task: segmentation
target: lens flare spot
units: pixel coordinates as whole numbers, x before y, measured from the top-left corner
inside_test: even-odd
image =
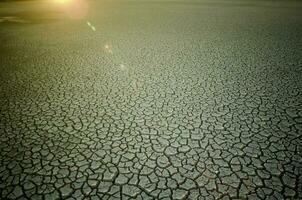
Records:
[[[96,31],[96,28],[88,21],[87,20],[87,25],[94,31]]]

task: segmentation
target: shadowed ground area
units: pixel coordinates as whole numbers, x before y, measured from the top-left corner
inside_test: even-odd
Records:
[[[302,199],[302,103],[301,99],[302,71],[302,2],[288,1],[77,1],[70,4],[58,4],[48,1],[33,1],[0,3],[0,199],[75,199],[206,199]]]

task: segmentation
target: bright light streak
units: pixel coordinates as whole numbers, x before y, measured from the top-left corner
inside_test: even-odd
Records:
[[[87,17],[88,11],[88,2],[85,0],[49,0],[56,4],[60,6],[70,19],[83,19]],[[91,27],[92,30],[95,31],[95,27]]]
[[[87,25],[94,31],[96,31],[96,28],[88,21],[87,20]]]
[[[62,4],[66,4],[71,2],[73,0],[53,0],[57,3]]]

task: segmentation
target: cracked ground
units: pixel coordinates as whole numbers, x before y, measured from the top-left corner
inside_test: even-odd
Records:
[[[35,200],[74,199],[208,199],[302,199],[302,103],[301,99],[302,71],[302,4],[294,1],[209,1],[91,1],[71,10],[47,1],[0,3],[0,199],[31,199]]]

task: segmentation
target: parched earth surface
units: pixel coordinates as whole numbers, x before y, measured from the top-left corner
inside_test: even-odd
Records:
[[[80,6],[57,5],[48,1],[0,3],[0,199],[124,199],[298,199],[302,199],[302,103],[301,99],[302,71],[302,20],[301,3],[290,1],[211,1],[171,1],[99,1],[79,2]]]

